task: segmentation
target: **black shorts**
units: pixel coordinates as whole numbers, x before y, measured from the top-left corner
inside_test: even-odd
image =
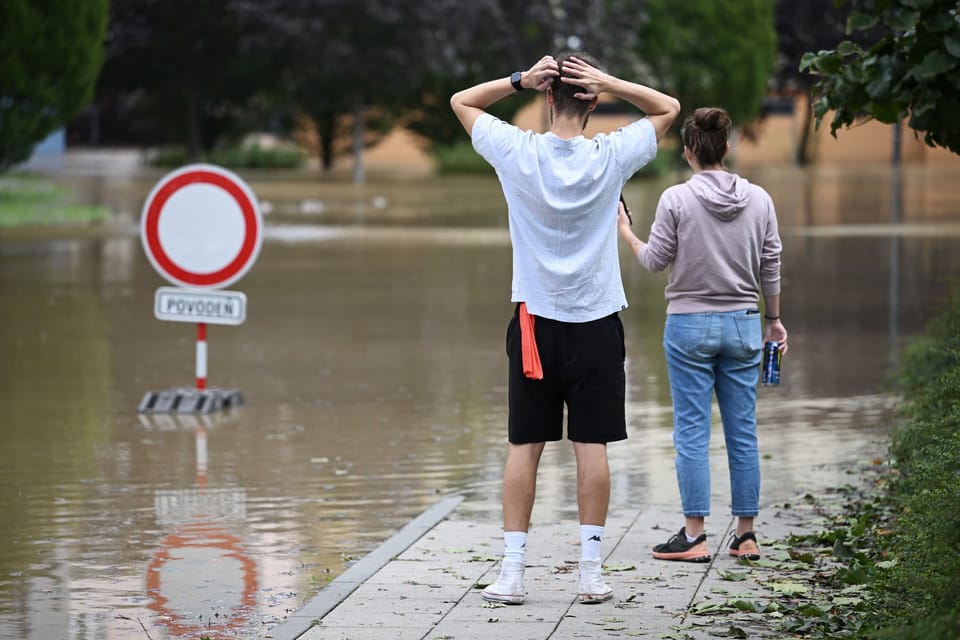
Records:
[[[518,309],[509,323],[506,338],[506,349],[509,361],[509,442],[519,444],[562,440],[564,404],[567,409],[567,436],[570,441],[588,443],[606,443],[626,439],[625,402],[625,352],[623,326],[617,312],[599,320],[582,323],[570,323],[535,317],[535,335],[544,375],[542,380],[527,379],[523,373],[519,313]]]

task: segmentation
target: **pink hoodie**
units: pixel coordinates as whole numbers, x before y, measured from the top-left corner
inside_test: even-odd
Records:
[[[686,183],[670,187],[661,196],[648,242],[637,254],[638,262],[649,271],[658,272],[670,266],[668,283],[665,289],[668,314],[734,311],[757,308],[760,293],[767,296],[780,294],[780,254],[782,248],[773,201],[766,191],[735,174],[724,171],[702,171],[693,175]]]

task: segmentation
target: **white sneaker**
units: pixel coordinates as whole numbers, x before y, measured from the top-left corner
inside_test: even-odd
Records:
[[[523,583],[524,563],[504,561],[498,578],[495,582],[484,588],[481,595],[484,600],[508,604],[522,604],[525,594]]]
[[[600,560],[581,560],[579,564],[579,601],[584,604],[596,604],[610,600],[613,596],[613,591],[604,581],[602,576]]]

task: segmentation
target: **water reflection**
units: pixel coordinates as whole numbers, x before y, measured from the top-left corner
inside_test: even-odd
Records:
[[[245,491],[238,487],[209,487],[207,473],[209,454],[207,440],[208,428],[225,421],[222,414],[192,416],[158,415],[141,416],[141,424],[148,428],[186,428],[195,431],[196,483],[190,488],[156,490],[154,494],[154,510],[157,524],[168,532],[159,543],[146,570],[146,591],[148,607],[158,621],[175,637],[205,636],[211,638],[228,637],[233,630],[248,628],[255,620],[258,589],[258,569],[240,534],[247,520]]]
[[[135,411],[144,391],[193,383],[194,327],[152,319],[153,290],[165,283],[150,268],[135,234],[140,205],[158,175],[119,180],[69,178],[96,200],[117,209],[126,222],[118,231],[88,230],[66,239],[51,233],[6,232],[0,239],[0,363],[0,434],[0,637],[81,639],[163,637],[249,637],[263,632],[446,492],[467,493],[460,514],[498,521],[506,416],[504,332],[509,315],[510,250],[500,190],[489,177],[377,183],[365,187],[307,182],[276,174],[264,179],[245,175],[259,196],[273,201],[259,262],[234,288],[248,294],[248,317],[242,327],[209,327],[209,384],[243,390],[247,405],[201,422],[191,416],[140,416]],[[904,170],[904,224],[890,229],[890,175],[879,169],[844,173],[772,169],[747,176],[768,188],[777,203],[785,238],[784,308],[792,338],[780,388],[762,390],[759,410],[765,504],[804,489],[869,455],[886,428],[891,401],[883,392],[886,373],[906,337],[920,332],[960,272],[960,180],[939,170]],[[631,305],[623,315],[628,344],[629,441],[611,448],[614,510],[677,500],[672,459],[670,401],[661,351],[664,276],[646,274],[623,253],[624,277]],[[571,448],[555,445],[545,453],[534,521],[575,516]],[[640,229],[648,229],[662,183],[635,182],[626,191]],[[721,438],[714,439],[716,506],[725,500],[726,471]],[[324,203],[322,208],[297,208],[307,198]]]

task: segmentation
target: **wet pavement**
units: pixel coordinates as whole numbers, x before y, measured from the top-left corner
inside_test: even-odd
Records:
[[[457,517],[462,498],[456,495],[438,502],[360,562],[351,567],[282,624],[271,630],[270,637],[280,640],[364,640],[368,639],[483,640],[494,637],[539,640],[639,637],[697,640],[719,637],[785,638],[780,616],[770,613],[782,602],[785,588],[798,588],[798,575],[814,573],[813,567],[790,561],[789,536],[809,536],[821,530],[821,514],[800,496],[765,510],[754,522],[763,556],[758,562],[742,562],[728,554],[728,544],[737,524],[734,517],[709,518],[711,562],[692,563],[655,560],[649,550],[670,537],[680,519],[673,505],[651,505],[609,517],[605,530],[603,564],[606,581],[615,593],[609,602],[585,605],[576,597],[579,554],[579,528],[576,521],[534,523],[528,538],[525,575],[526,598],[522,606],[484,602],[480,589],[497,579],[503,534],[496,525]]]
[[[141,415],[135,411],[145,392],[193,383],[194,327],[152,318],[153,291],[166,283],[152,270],[140,246],[136,224],[144,197],[161,173],[69,174],[62,179],[85,199],[118,212],[112,225],[73,230],[0,230],[0,436],[0,637],[74,640],[159,638],[266,637],[364,557],[445,496],[464,496],[449,522],[476,523],[480,543],[498,534],[506,417],[504,333],[509,316],[510,249],[502,198],[493,178],[383,179],[361,186],[278,173],[245,175],[260,198],[270,201],[262,253],[251,271],[233,288],[248,295],[248,318],[242,327],[211,327],[208,332],[209,384],[243,390],[245,406],[209,415]],[[764,507],[838,480],[882,442],[892,418],[886,377],[904,343],[923,328],[960,274],[960,180],[939,168],[905,174],[903,220],[890,223],[889,175],[875,168],[854,173],[769,169],[748,176],[771,190],[784,232],[784,311],[792,341],[780,388],[762,390],[759,410]],[[676,504],[669,394],[662,352],[663,277],[644,273],[621,255],[630,308],[622,314],[627,340],[629,440],[609,449],[613,477],[611,513],[630,521],[653,508]],[[569,446],[557,444],[544,453],[534,517],[537,526],[565,528],[575,521],[573,458]],[[647,229],[663,182],[637,181],[626,190],[638,227]],[[719,437],[713,447],[717,513],[724,512],[725,459]],[[643,516],[635,526],[679,526]]]

